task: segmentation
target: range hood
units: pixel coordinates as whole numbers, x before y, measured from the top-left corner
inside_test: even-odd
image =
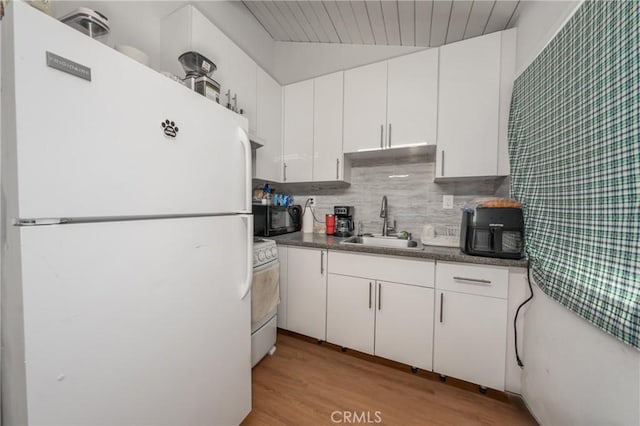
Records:
[[[387,159],[394,159],[408,157],[415,157],[422,156],[426,157],[428,161],[435,159],[436,144],[419,143],[417,144],[413,144],[396,146],[389,148],[379,148],[363,150],[358,151],[358,152],[346,153],[344,155],[354,160]]]

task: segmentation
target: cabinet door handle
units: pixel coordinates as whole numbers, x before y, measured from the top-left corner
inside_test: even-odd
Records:
[[[283,180],[285,181],[287,180],[286,173],[287,167],[286,163],[283,163]]]
[[[383,143],[384,143],[383,140],[384,126],[385,125],[381,124],[380,129],[380,148],[382,149],[384,148]]]
[[[444,294],[442,291],[440,294],[440,315],[439,320],[441,324],[443,321],[443,298]]]
[[[391,139],[392,131],[392,126],[390,122],[388,125],[388,148],[391,148],[392,138]]]
[[[340,179],[339,178],[339,170],[340,160],[338,159],[336,159],[336,180]]]
[[[445,153],[443,149],[441,152],[441,176],[445,177],[444,176],[444,169]]]
[[[381,310],[381,283],[378,283],[378,310]]]
[[[369,282],[369,309],[371,309],[372,305],[372,282]]]
[[[323,275],[324,273],[324,250],[321,251],[320,274]]]
[[[461,277],[455,276],[452,278],[456,281],[461,281],[477,285],[489,286],[491,285],[491,281],[490,280],[480,279]]]

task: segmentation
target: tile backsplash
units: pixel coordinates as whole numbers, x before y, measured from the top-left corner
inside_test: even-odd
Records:
[[[509,197],[509,178],[494,178],[467,180],[457,182],[433,183],[435,162],[431,161],[402,158],[394,161],[386,160],[361,160],[352,164],[351,175],[351,186],[344,188],[339,188],[292,191],[286,188],[280,188],[292,193],[296,204],[304,205],[308,196],[316,196],[316,217],[324,221],[324,214],[333,213],[333,205],[351,205],[355,207],[355,220],[362,222],[364,232],[381,233],[383,219],[379,217],[382,196],[386,194],[388,201],[389,223],[397,222],[397,231],[407,231],[412,233],[415,239],[419,238],[424,224],[432,224],[438,230],[447,226],[459,227],[462,207],[468,202],[480,197]],[[454,196],[453,209],[443,209],[443,197],[446,193]]]

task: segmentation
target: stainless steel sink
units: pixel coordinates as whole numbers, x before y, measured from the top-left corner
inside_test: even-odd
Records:
[[[401,239],[396,237],[380,236],[353,236],[341,242],[341,244],[347,244],[365,246],[372,246],[393,248],[412,249],[419,250],[423,249],[419,245],[417,241],[413,240]]]

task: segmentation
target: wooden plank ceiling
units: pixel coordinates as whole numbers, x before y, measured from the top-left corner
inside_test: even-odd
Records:
[[[281,41],[392,45],[434,47],[509,28],[520,0],[350,0],[322,1],[288,0],[282,1],[268,0],[250,1],[242,1],[274,40]]]

